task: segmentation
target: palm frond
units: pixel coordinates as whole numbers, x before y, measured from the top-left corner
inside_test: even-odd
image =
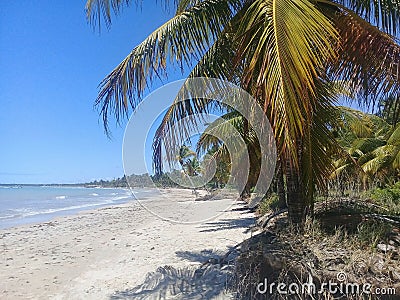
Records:
[[[395,129],[388,139],[387,142],[387,143],[391,145],[400,146],[400,124],[398,125],[397,125]]]
[[[373,132],[372,127],[372,123],[369,119],[367,115],[357,110],[350,108],[341,106],[337,108],[339,109],[342,116],[343,122],[343,128],[350,129],[352,133],[354,133],[357,137],[362,138],[372,137],[371,136]]]
[[[132,51],[100,84],[100,91],[96,100],[95,104],[101,106],[101,112],[106,130],[109,113],[114,113],[118,123],[122,115],[127,115],[129,108],[135,109],[148,83],[156,77],[166,76],[166,62],[177,63],[181,66],[190,65],[193,59],[199,60],[232,17],[233,10],[238,1],[210,0],[206,0],[175,16],[153,32],[142,43],[135,47]]]
[[[398,124],[400,120],[400,93],[393,93],[391,94],[390,94],[385,98],[380,101],[379,115],[388,122],[392,125],[394,126]]]
[[[398,92],[400,89],[400,47],[393,37],[384,33],[351,11],[341,7],[342,12],[336,12],[332,15],[332,19],[341,37],[338,60],[331,68],[333,77],[337,80],[345,80],[359,96],[360,102],[368,107],[374,107],[378,104],[377,99],[385,95]]]
[[[319,101],[315,105],[312,117],[306,129],[304,137],[302,141],[303,143],[301,151],[301,168],[302,180],[305,191],[306,198],[311,201],[316,188],[320,190],[326,190],[327,186],[326,178],[329,178],[335,169],[331,159],[329,159],[340,151],[340,147],[326,124],[333,123],[338,116],[337,109],[331,105],[336,96],[331,90],[329,84],[318,83],[317,88],[318,97]]]
[[[388,167],[393,163],[394,157],[393,155],[397,154],[396,151],[393,146],[383,146],[374,150],[372,153],[375,156],[362,165],[363,170],[368,174],[372,175],[376,175],[380,172],[379,171]]]
[[[400,175],[400,148],[397,153],[397,154],[393,160],[393,165],[392,163],[393,169],[394,169],[398,171]]]
[[[346,164],[340,164],[332,173],[329,177],[331,179],[338,177],[344,172],[345,172],[352,169],[353,168],[353,164],[349,163],[344,163]]]
[[[375,138],[360,138],[353,141],[351,153],[357,153],[358,150],[362,154],[370,152],[377,148],[386,144],[386,142],[382,140]]]
[[[144,0],[87,0],[85,7],[87,21],[94,27],[98,26],[100,31],[101,23],[102,18],[107,28],[110,28],[112,21],[112,13],[117,17],[124,7],[128,7],[133,1],[137,5],[141,5]],[[181,13],[191,7],[203,1],[197,0],[159,0],[155,2],[162,2],[167,9],[171,3],[171,2],[176,5],[177,14]]]
[[[111,25],[112,21],[112,14],[118,15],[124,6],[129,6],[133,0],[87,0],[85,8],[87,18],[88,22],[94,26],[98,26],[99,30],[101,26],[101,19],[103,18],[106,26],[108,29]],[[133,1],[137,4],[140,0]]]
[[[246,61],[242,86],[261,98],[266,109],[270,108],[269,118],[272,126],[275,130],[276,140],[285,140],[284,144],[291,152],[291,156],[295,162],[297,156],[293,142],[304,133],[304,125],[312,109],[308,106],[316,96],[315,80],[323,69],[327,61],[333,60],[336,56],[335,45],[338,41],[337,32],[328,19],[309,1],[276,0],[272,1],[264,1],[258,0],[253,3],[244,16],[239,33],[241,37],[241,45],[238,51],[237,62]],[[303,20],[300,22],[293,22],[293,20]]]
[[[385,31],[394,35],[398,32],[400,23],[400,2],[396,0],[377,0],[373,1],[367,0],[336,0],[335,2],[339,3],[343,5],[352,10],[366,20],[375,24],[381,29]]]
[[[175,1],[177,2],[176,7],[177,5],[176,11],[176,15],[177,15],[197,5],[203,1],[199,0],[181,0],[179,1]]]

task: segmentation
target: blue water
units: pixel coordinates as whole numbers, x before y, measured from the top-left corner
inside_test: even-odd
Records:
[[[38,186],[8,187],[0,186],[0,229],[7,228],[23,224],[49,221],[54,217],[74,214],[80,211],[93,209],[104,206],[120,204],[135,200],[130,189],[96,188],[70,187],[42,187]],[[138,190],[133,192],[142,198],[151,193],[151,190]]]

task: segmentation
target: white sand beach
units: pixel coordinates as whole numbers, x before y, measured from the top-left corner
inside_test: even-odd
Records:
[[[1,247],[0,299],[146,299],[146,295],[151,298],[153,290],[134,294],[133,290],[144,283],[149,272],[155,272],[158,267],[169,266],[179,268],[196,265],[200,265],[211,258],[222,254],[252,234],[249,229],[254,223],[254,215],[243,209],[243,202],[237,202],[226,212],[204,223],[187,224],[167,222],[150,213],[136,202],[131,202],[126,204],[79,213],[78,215],[58,218],[46,223],[26,225],[0,231]],[[179,208],[179,213],[189,220],[203,211],[222,211],[232,200],[194,201],[190,190],[167,190],[167,196],[172,201],[186,204]],[[148,205],[173,216],[176,215],[175,206],[160,196],[146,200]],[[178,295],[173,299],[186,299]],[[219,290],[214,292],[221,295]],[[198,298],[204,297],[199,293]]]

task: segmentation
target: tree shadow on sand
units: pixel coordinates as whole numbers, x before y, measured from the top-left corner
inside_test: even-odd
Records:
[[[182,259],[192,262],[201,263],[201,265],[197,265],[180,268],[176,268],[169,266],[160,267],[154,272],[148,273],[143,283],[133,288],[122,291],[116,291],[110,298],[111,300],[122,299],[137,299],[141,300],[148,299],[189,299],[193,300],[198,299],[233,299],[232,295],[227,291],[232,279],[234,267],[232,263],[234,259],[238,254],[236,247],[232,247],[227,253],[210,249],[206,249],[199,251],[177,251],[176,255]]]
[[[205,250],[197,251],[178,251],[176,252],[176,256],[188,261],[193,262],[198,262],[203,264],[208,263],[216,263],[226,254],[221,251],[217,251],[210,249],[203,249]]]
[[[226,287],[230,274],[230,266],[225,266],[221,268],[215,265],[209,265],[205,267],[194,267],[176,268],[169,266],[160,267],[154,272],[149,273],[146,277],[144,283],[133,288],[122,291],[115,292],[110,298],[111,300],[122,299],[137,299],[141,300],[148,299],[189,299],[193,300],[202,299],[233,299],[226,291]]]
[[[243,228],[245,233],[249,232],[255,224],[255,220],[254,217],[246,217],[248,218],[232,219],[224,219],[220,221],[212,222],[208,222],[201,226],[200,228],[205,228],[200,230],[200,232],[211,232],[229,229],[234,229]]]

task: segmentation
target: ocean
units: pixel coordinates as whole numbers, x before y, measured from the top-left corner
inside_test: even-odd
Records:
[[[55,217],[75,214],[80,211],[93,209],[105,206],[120,204],[135,200],[130,189],[112,188],[95,188],[73,187],[25,186],[0,186],[0,229],[4,229],[23,224],[42,222],[48,221]],[[150,195],[152,190],[139,189],[133,192],[141,198]]]

